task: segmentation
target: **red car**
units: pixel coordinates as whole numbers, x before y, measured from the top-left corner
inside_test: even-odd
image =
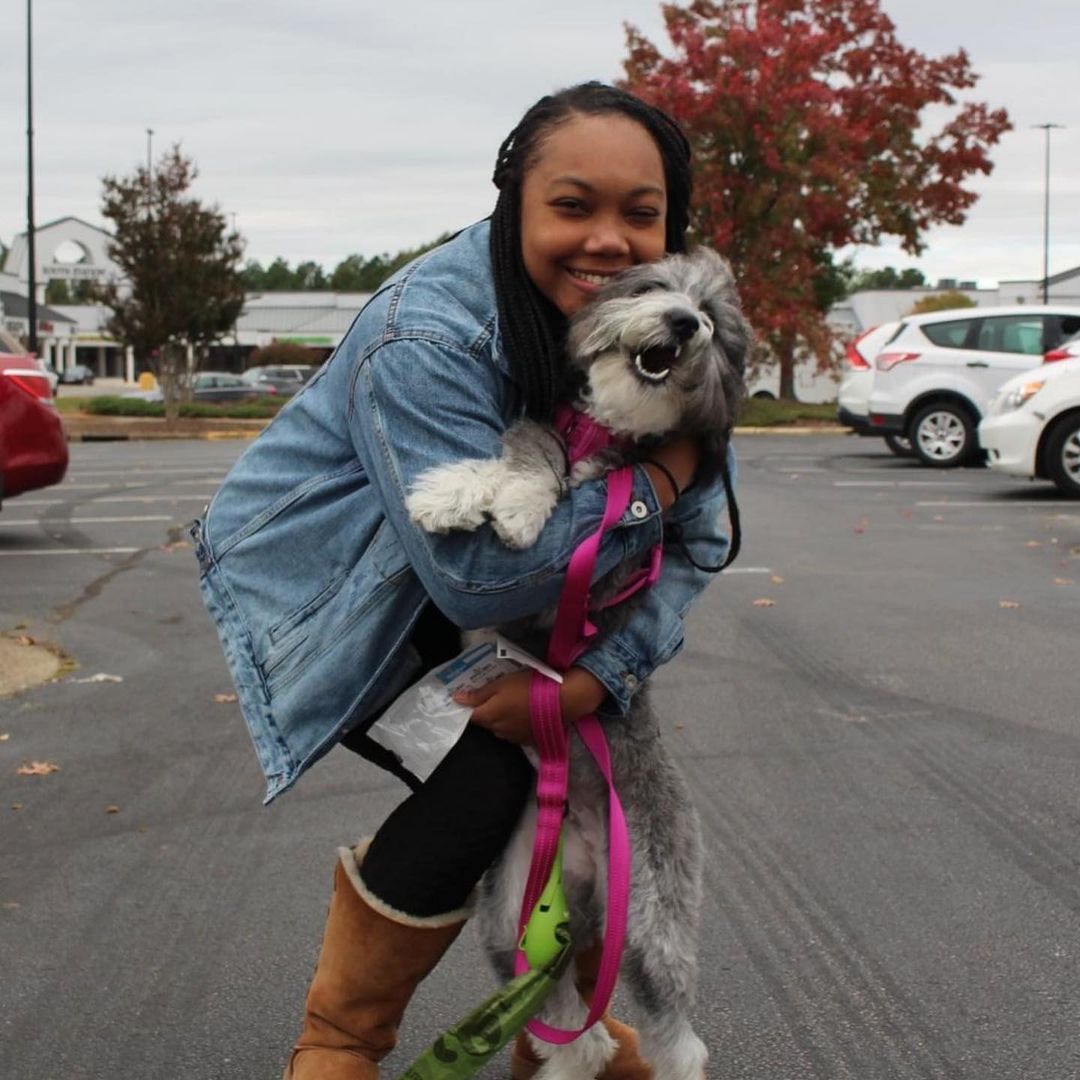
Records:
[[[0,500],[60,482],[64,477],[68,462],[68,448],[62,423],[54,405],[48,375],[36,366],[33,357],[0,353]]]

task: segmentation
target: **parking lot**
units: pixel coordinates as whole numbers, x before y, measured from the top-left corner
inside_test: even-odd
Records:
[[[1080,508],[1047,485],[1011,481],[982,468],[932,472],[890,455],[876,439],[755,434],[737,440],[744,551],[690,615],[685,651],[655,677],[665,728],[702,812],[708,855],[698,1027],[711,1052],[710,1077],[749,1080],[991,1079],[1080,1076],[1080,682]],[[215,635],[197,596],[195,565],[183,526],[201,509],[245,444],[238,441],[76,443],[64,484],[8,501],[0,514],[0,627],[59,647],[72,661],[63,679],[0,702],[0,951],[0,1074],[7,1080],[74,1078],[278,1077],[296,1029],[325,914],[335,847],[371,831],[406,789],[339,749],[269,810],[261,807],[262,783],[235,703]],[[494,986],[470,930],[418,994],[384,1075],[390,1077]],[[17,775],[28,760],[59,765],[49,776]]]

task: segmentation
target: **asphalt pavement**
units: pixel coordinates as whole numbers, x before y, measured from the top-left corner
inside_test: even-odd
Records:
[[[708,865],[697,1026],[711,1053],[709,1077],[729,1080],[1005,1080],[1080,1077],[1080,723],[1076,671],[1080,657],[1080,507],[1045,485],[1010,481],[982,468],[935,473],[893,457],[875,440],[763,435],[738,439],[744,554],[690,613],[686,647],[654,680],[669,740],[690,781],[705,825]],[[326,911],[335,847],[369,833],[405,793],[399,784],[338,749],[269,810],[216,638],[197,595],[195,564],[182,526],[206,503],[243,441],[75,443],[64,484],[7,501],[0,513],[0,630],[50,644],[68,659],[58,680],[0,701],[0,1069],[3,1080],[278,1078],[297,1026]],[[383,1076],[395,1077],[426,1044],[494,986],[471,928],[419,992]]]

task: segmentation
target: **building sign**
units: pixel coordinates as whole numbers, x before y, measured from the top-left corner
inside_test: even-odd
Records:
[[[107,275],[107,269],[103,267],[90,265],[67,265],[58,263],[44,264],[40,269],[45,280],[54,278],[79,281],[83,280],[104,281]]]

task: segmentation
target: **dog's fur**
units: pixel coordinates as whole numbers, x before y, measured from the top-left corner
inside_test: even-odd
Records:
[[[577,484],[645,454],[649,442],[673,433],[697,435],[704,447],[700,473],[715,475],[722,464],[735,414],[744,392],[743,369],[751,339],[727,264],[710,250],[628,269],[603,288],[595,301],[572,319],[568,339],[573,401],[631,444],[580,461],[567,478],[562,443],[555,432],[531,421],[520,421],[507,430],[500,459],[461,461],[421,475],[406,504],[414,520],[427,530],[473,529],[489,519],[506,544],[523,549],[534,543],[567,483]],[[641,1010],[642,1050],[662,1080],[700,1080],[707,1052],[688,1022],[696,984],[696,933],[702,890],[702,846],[698,821],[685,782],[665,748],[646,684],[634,695],[628,716],[604,722],[616,783],[629,824],[634,868],[622,976]],[[569,812],[565,825],[564,877],[570,904],[572,937],[584,947],[602,936],[606,896],[607,786],[583,745],[572,739]],[[511,978],[519,912],[532,852],[535,808],[529,809],[500,862],[484,878],[480,911],[481,932],[500,976]],[[615,1049],[603,1025],[597,1024],[575,1042],[558,1047],[533,1039],[536,1051],[545,1061],[537,1080],[586,1080],[601,1073]],[[587,1011],[574,985],[572,966],[540,1014],[548,1024],[580,1028]],[[527,648],[541,649],[552,611],[527,624],[503,629]],[[595,596],[613,595],[634,567],[621,567],[594,589]],[[626,614],[620,607],[598,615],[600,629]]]

